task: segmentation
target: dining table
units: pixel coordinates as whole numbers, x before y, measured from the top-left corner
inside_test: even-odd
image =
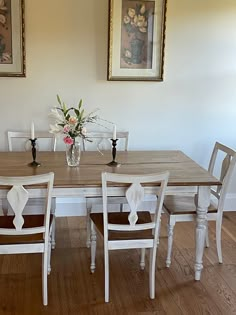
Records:
[[[33,167],[29,165],[32,160],[31,152],[0,152],[0,176],[27,176],[41,174],[50,172],[54,172],[54,180],[53,197],[102,197],[102,189],[101,172],[108,172],[126,174],[150,174],[168,171],[170,172],[166,193],[171,195],[182,194],[196,194],[196,210],[197,214],[196,218],[195,259],[195,280],[200,280],[201,274],[203,267],[203,258],[206,229],[208,207],[210,203],[210,186],[217,186],[222,184],[218,179],[213,176],[206,170],[180,150],[172,150],[118,151],[116,154],[116,160],[119,166],[110,166],[109,163],[113,159],[110,150],[102,152],[96,151],[91,151],[81,152],[80,164],[76,167],[67,166],[65,155],[63,151],[51,152],[37,151],[37,161],[41,163],[39,167]],[[109,195],[116,196],[124,196],[126,188],[123,184],[112,184],[108,187]],[[41,197],[44,193],[44,188],[39,186],[34,188],[33,195]],[[150,190],[156,193],[158,188],[150,184]]]

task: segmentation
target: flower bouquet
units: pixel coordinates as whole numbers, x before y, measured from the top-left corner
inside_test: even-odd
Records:
[[[52,108],[49,117],[53,120],[54,124],[50,124],[50,128],[49,132],[55,134],[56,136],[63,135],[63,140],[67,147],[67,162],[69,166],[76,166],[79,164],[80,156],[80,145],[76,139],[81,138],[84,140],[91,141],[86,136],[86,128],[85,126],[89,123],[95,123],[99,117],[95,113],[95,111],[85,114],[85,110],[83,108],[83,103],[81,98],[77,107],[67,107],[65,103],[61,101],[59,95],[57,95],[57,100],[60,106]]]

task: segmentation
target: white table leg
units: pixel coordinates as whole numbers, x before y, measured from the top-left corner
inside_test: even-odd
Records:
[[[196,251],[195,272],[195,280],[200,280],[201,274],[203,267],[202,261],[204,249],[206,233],[207,213],[210,202],[210,187],[206,186],[199,186],[198,189],[198,198],[196,198],[197,215],[196,224]]]

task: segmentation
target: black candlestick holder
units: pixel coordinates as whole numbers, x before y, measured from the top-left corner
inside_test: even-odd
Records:
[[[35,167],[37,167],[41,165],[41,164],[36,161],[36,142],[37,138],[33,138],[35,139],[29,139],[31,142],[32,150],[32,154],[33,160],[32,162],[28,164],[28,166]]]
[[[116,162],[116,149],[117,141],[120,139],[111,139],[112,143],[112,159],[113,157],[112,161],[107,164],[108,166],[117,167],[121,165],[120,163]]]

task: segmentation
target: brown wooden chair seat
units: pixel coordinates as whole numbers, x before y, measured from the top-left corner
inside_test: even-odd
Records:
[[[143,239],[152,239],[154,238],[151,230],[149,229],[150,230],[132,231],[109,231],[108,234],[108,240],[120,240]],[[112,224],[118,224],[125,225],[129,224],[128,218],[129,212],[110,212],[112,213],[108,213],[108,222]],[[103,213],[91,213],[90,216],[91,220],[93,221],[101,235],[104,236],[104,234]],[[138,214],[138,218],[137,225],[152,222],[151,216],[149,212],[147,211],[139,211]]]
[[[36,233],[38,234],[20,235],[1,235],[0,233],[0,245],[15,244],[41,243],[44,242],[43,233]],[[24,221],[23,229],[24,228],[32,228],[45,225],[44,224],[44,215],[23,215]],[[0,219],[0,228],[15,229],[14,225],[13,224],[13,216],[1,216]],[[51,227],[53,219],[53,215],[51,213],[50,218],[50,225],[49,230]]]
[[[196,214],[196,207],[194,201],[194,197],[192,196],[181,196],[169,195],[171,196],[166,196],[164,200],[164,207],[167,212],[171,215],[176,214],[176,215],[181,214]],[[216,206],[212,203],[211,203],[208,209],[208,213],[215,213],[218,211],[217,210]]]

